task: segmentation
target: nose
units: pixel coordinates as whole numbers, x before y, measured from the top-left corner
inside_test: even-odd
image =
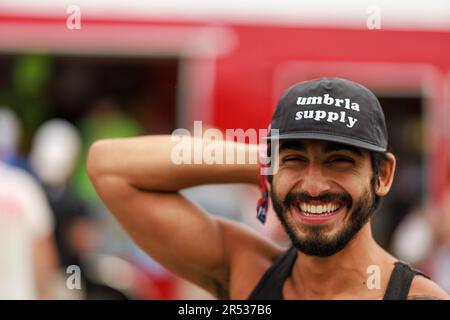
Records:
[[[312,197],[316,197],[326,192],[330,191],[330,184],[328,180],[324,175],[320,166],[312,163],[304,173],[300,182],[301,192],[305,192]]]

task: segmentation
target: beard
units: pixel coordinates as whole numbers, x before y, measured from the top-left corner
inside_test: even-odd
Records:
[[[270,194],[274,210],[295,248],[306,255],[325,257],[333,255],[342,250],[370,219],[378,206],[378,202],[375,193],[375,184],[372,179],[370,186],[364,189],[359,199],[353,201],[350,195],[346,192],[338,193],[329,193],[316,197],[311,197],[306,193],[288,193],[283,201],[278,200],[273,182],[271,186]],[[331,236],[327,236],[324,231],[324,227],[320,225],[310,225],[304,227],[308,230],[305,236],[300,235],[296,230],[295,224],[287,219],[286,215],[293,201],[307,202],[311,200],[326,201],[337,201],[346,206],[347,212],[349,218],[337,233]]]

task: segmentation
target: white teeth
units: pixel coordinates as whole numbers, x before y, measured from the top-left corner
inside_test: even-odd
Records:
[[[336,210],[340,208],[341,207],[337,204],[329,203],[321,205],[311,205],[304,202],[297,204],[298,208],[306,215],[312,216],[313,215],[329,215],[333,214]]]

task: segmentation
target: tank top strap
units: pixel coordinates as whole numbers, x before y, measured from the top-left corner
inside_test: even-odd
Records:
[[[423,276],[429,279],[429,277],[420,271],[413,268],[408,264],[401,261],[397,261],[394,268],[389,281],[383,300],[407,300],[411,285],[414,278],[417,275]]]
[[[297,251],[295,247],[291,247],[285,252],[280,255],[264,274],[263,276],[249,297],[248,300],[282,300],[283,296],[282,291],[284,282],[291,272],[297,257]]]

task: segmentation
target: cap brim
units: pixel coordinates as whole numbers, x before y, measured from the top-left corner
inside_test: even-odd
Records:
[[[288,133],[272,136],[265,138],[266,141],[278,139],[278,140],[301,139],[319,140],[330,141],[340,143],[357,147],[377,152],[385,152],[387,149],[387,147],[382,147],[363,141],[353,138],[346,137],[340,136],[333,134],[322,133],[300,132],[293,133]]]

